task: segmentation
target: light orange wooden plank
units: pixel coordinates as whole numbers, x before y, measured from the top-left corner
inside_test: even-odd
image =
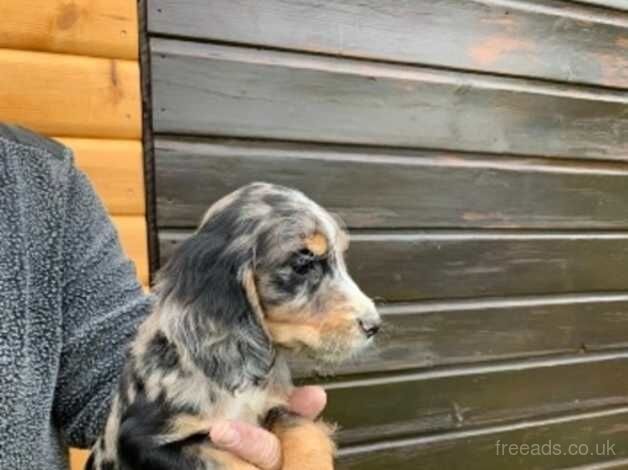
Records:
[[[14,49],[23,49],[125,59],[138,59],[138,21],[136,1],[132,0],[9,0],[0,2],[0,47]]]
[[[110,214],[115,215],[141,215],[145,213],[145,200],[143,170],[142,145],[140,141],[66,138],[56,138],[61,142],[73,150],[77,166],[87,174],[99,195],[103,200]]]
[[[139,139],[141,135],[141,105],[138,63],[130,61],[0,49],[0,121],[16,123],[44,134],[74,137],[94,137]]]
[[[144,285],[148,285],[148,274],[149,270],[148,265],[147,232],[146,222],[143,216],[115,216],[111,218],[118,231],[124,251],[135,264],[139,281]]]
[[[83,470],[86,462],[89,456],[89,451],[81,449],[76,449],[72,448],[70,452],[70,470]]]

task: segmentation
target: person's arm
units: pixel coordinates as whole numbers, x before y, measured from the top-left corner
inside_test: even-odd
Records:
[[[148,313],[151,301],[143,294],[131,262],[123,255],[115,229],[87,179],[81,172],[71,166],[68,180],[65,219],[62,224],[63,229],[62,264],[54,268],[63,270],[63,288],[58,294],[62,298],[63,346],[55,393],[54,418],[66,441],[71,446],[86,447],[92,444],[102,431],[112,397],[117,388],[117,381],[125,360],[126,346],[133,336],[140,320]]]

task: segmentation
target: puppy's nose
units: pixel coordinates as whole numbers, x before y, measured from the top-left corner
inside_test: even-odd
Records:
[[[358,322],[361,329],[368,339],[377,334],[381,327],[381,319],[359,319]]]

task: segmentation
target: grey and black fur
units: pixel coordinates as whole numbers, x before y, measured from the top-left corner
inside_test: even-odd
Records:
[[[104,433],[94,446],[87,467],[91,470],[173,470],[235,468],[231,461],[212,447],[208,434],[212,421],[229,419],[261,425],[286,404],[293,385],[285,356],[285,350],[303,351],[318,360],[334,363],[347,358],[369,343],[379,327],[380,319],[371,300],[362,293],[347,273],[343,256],[348,244],[347,235],[332,216],[300,192],[285,187],[255,182],[225,197],[208,209],[198,230],[178,248],[160,273],[155,291],[157,301],[154,310],[141,326],[132,345]]]

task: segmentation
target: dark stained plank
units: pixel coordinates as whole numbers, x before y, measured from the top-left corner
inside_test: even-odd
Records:
[[[388,376],[327,384],[328,402],[324,415],[327,420],[340,424],[339,441],[345,445],[414,435],[501,424],[514,421],[612,406],[628,406],[628,352],[616,355],[592,355],[539,361],[502,363],[496,365],[441,369],[408,375]]]
[[[628,294],[611,295],[578,295],[440,302],[427,302],[412,304],[386,305],[378,307],[385,321],[375,347],[361,353],[359,357],[335,369],[335,373],[348,374],[409,369],[546,355],[566,354],[589,351],[628,347]],[[316,370],[316,366],[304,361],[294,362],[300,376],[305,376]]]
[[[628,284],[628,232],[555,233],[539,232],[488,231],[472,232],[442,231],[423,231],[419,232],[405,232],[353,233],[348,256],[349,268],[358,284],[372,297],[385,301],[402,301],[567,293],[588,292],[625,291]],[[161,255],[164,260],[185,236],[186,232],[170,232],[162,230],[160,234]]]
[[[476,233],[452,233],[364,234],[355,236],[353,246],[349,253],[349,264],[357,281],[373,297],[399,301],[436,298],[476,297],[595,291],[622,291],[626,289],[628,276],[628,233],[612,233],[496,233],[480,232]]]
[[[399,470],[507,470],[545,470],[620,460],[628,457],[628,408],[621,408],[550,419],[525,422],[515,425],[456,432],[439,435],[359,446],[341,450],[336,469],[341,470],[380,470],[389,468]],[[513,455],[508,453],[508,448],[497,447],[501,444],[515,444],[528,455]],[[580,453],[577,447],[569,449],[572,444],[589,446]],[[522,444],[529,445],[526,451]],[[597,469],[606,467],[592,466]],[[532,448],[536,449],[532,456]]]
[[[232,137],[253,137],[353,144],[364,144],[581,158],[626,160],[628,156],[628,98],[623,92],[580,87],[571,87],[520,79],[497,78],[487,76],[292,53],[158,39],[151,41],[153,86],[154,126],[156,133],[220,135]]]
[[[499,227],[534,228],[628,228],[628,166],[624,163],[588,162],[497,157],[436,152],[224,140],[189,141],[157,138],[155,144],[158,220],[161,227],[190,227],[196,225],[209,205],[224,195],[251,181],[260,180],[297,187],[328,209],[338,213],[351,228],[442,228],[455,227],[476,228]]]
[[[460,0],[427,0],[404,2],[393,0],[341,0],[332,2],[271,0],[212,0],[189,0],[174,2],[167,0],[152,0],[148,9],[150,32],[235,43],[258,45],[313,52],[456,68],[514,75],[540,77],[563,81],[591,83],[628,88],[628,15],[551,0],[517,2]],[[626,0],[592,0],[613,6],[626,5]]]

